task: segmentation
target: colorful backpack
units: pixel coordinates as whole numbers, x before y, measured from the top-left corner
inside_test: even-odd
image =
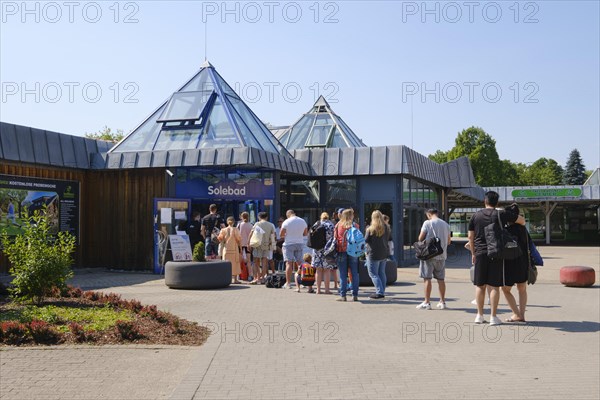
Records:
[[[345,236],[347,245],[346,252],[349,256],[354,257],[359,257],[365,254],[365,239],[361,231],[353,226],[347,230]]]

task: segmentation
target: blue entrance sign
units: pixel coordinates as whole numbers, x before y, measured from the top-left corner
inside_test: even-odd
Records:
[[[274,187],[272,179],[251,179],[241,183],[228,179],[223,179],[217,182],[208,182],[199,177],[195,177],[184,182],[177,182],[176,187],[176,197],[181,198],[212,199],[233,200],[243,200],[252,199],[256,200],[269,199],[273,199],[275,194]]]

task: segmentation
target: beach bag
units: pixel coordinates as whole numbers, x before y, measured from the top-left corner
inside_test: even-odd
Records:
[[[507,231],[502,225],[500,217],[500,213],[496,211],[498,219],[498,223],[494,222],[485,227],[484,226],[484,231],[487,248],[487,254],[489,258],[511,260],[520,257],[522,253],[516,238]]]
[[[276,274],[268,275],[265,279],[265,287],[268,288],[282,288],[285,283],[286,283],[286,279],[285,274],[277,273]]]
[[[353,226],[354,227],[349,228],[345,234],[347,243],[346,252],[349,256],[354,257],[359,257],[365,254],[365,239],[361,231]]]
[[[249,246],[253,248],[257,248],[261,246],[266,232],[259,226],[254,226],[252,235],[249,241]]]
[[[307,247],[317,250],[322,250],[327,243],[326,236],[326,228],[325,224],[324,224],[319,221],[317,221],[310,229],[307,240]]]
[[[437,236],[433,227],[430,222],[430,226],[432,230],[434,237],[427,239],[423,241],[418,241],[413,244],[413,248],[415,249],[415,255],[417,259],[422,260],[428,260],[439,255],[443,254],[443,250],[440,239]]]

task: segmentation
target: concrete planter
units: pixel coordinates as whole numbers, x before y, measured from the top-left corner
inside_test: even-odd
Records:
[[[214,289],[227,287],[231,284],[232,276],[232,267],[230,261],[215,260],[217,261],[195,262],[178,262],[170,261],[165,264],[165,283],[169,288],[176,289]]]

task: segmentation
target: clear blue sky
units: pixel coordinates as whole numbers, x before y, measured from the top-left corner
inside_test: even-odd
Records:
[[[570,150],[577,147],[588,170],[600,165],[599,1],[475,2],[470,6],[460,2],[343,1],[339,2],[227,2],[210,2],[184,1],[82,2],[70,7],[62,3],[28,2],[26,11],[21,2],[3,1],[0,48],[1,120],[76,135],[99,131],[104,125],[129,132],[200,68],[205,56],[205,21],[208,34],[208,59],[262,120],[277,125],[290,125],[309,109],[320,92],[329,100],[333,108],[369,146],[405,144],[426,155],[451,148],[458,132],[471,125],[480,126],[496,140],[500,158],[527,163],[542,157],[552,158],[564,166]]]

